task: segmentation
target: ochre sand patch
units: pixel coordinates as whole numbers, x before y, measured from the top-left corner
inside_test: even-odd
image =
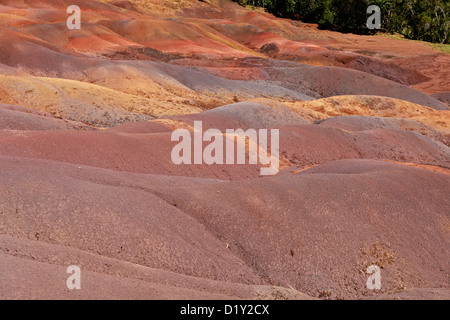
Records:
[[[0,293],[2,299],[405,299],[448,298],[450,158],[448,94],[449,56],[425,43],[382,36],[363,36],[320,30],[314,25],[275,17],[260,10],[252,11],[227,0],[101,0],[76,0],[82,11],[82,30],[67,30],[66,25],[68,1],[6,0],[0,7]],[[280,129],[280,172],[274,177],[260,177],[260,165],[173,165],[171,133],[176,129],[193,130],[194,121],[202,121],[203,129]],[[82,269],[82,291],[72,292],[65,287],[67,265],[78,264]],[[381,267],[382,291],[367,291],[365,270],[371,263]]]

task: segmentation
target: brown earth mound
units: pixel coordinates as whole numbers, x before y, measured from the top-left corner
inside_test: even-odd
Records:
[[[319,297],[328,291],[332,298],[361,297],[370,293],[364,290],[365,268],[373,262],[381,267],[385,279],[384,292],[393,292],[408,287],[438,287],[447,286],[448,254],[442,245],[448,241],[448,193],[450,180],[448,176],[421,169],[379,162],[348,160],[323,165],[305,171],[300,174],[249,181],[244,181],[182,189],[173,194],[170,189],[157,191],[165,200],[189,213],[220,239],[230,244],[231,250],[269,282],[283,286],[289,285],[303,292]],[[410,246],[412,240],[416,245]],[[433,203],[428,202],[431,196]]]
[[[274,17],[261,9],[251,10],[228,0],[63,0],[2,0],[0,12],[0,299],[449,299],[450,162],[449,55],[428,44],[385,35],[364,36],[319,30],[316,25]],[[261,176],[262,163],[248,164],[248,148],[245,165],[175,165],[170,156],[177,142],[171,141],[172,131],[183,128],[193,135],[195,121],[202,121],[202,130],[213,129],[279,129],[279,173],[272,177]],[[82,267],[82,290],[69,291],[65,285],[68,265]],[[382,290],[367,290],[367,267],[372,264],[381,267]],[[82,9],[81,30],[68,30],[66,7],[75,4]],[[267,147],[260,142],[257,149],[273,153],[271,141]]]

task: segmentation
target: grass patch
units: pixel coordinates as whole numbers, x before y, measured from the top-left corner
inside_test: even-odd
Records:
[[[441,44],[433,43],[431,44],[432,48],[433,48],[445,53],[450,54],[450,44]]]
[[[413,41],[425,44],[431,47],[436,50],[449,54],[450,54],[450,44],[446,44],[434,43],[418,40],[408,39],[404,37],[404,36],[400,34],[378,33],[378,35],[389,38],[398,40]]]

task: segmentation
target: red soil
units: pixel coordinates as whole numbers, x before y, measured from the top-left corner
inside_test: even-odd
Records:
[[[127,1],[3,0],[0,11],[0,299],[266,299],[448,299],[450,183],[449,55],[421,42],[403,40],[382,35],[362,36],[320,30],[314,25],[272,17],[268,13],[252,11],[227,0]],[[202,121],[204,129],[280,129],[280,172],[274,177],[260,177],[260,165],[175,165],[171,160],[173,130],[183,128],[192,131],[193,121]],[[82,290],[70,291],[65,287],[67,266],[75,264],[82,268]],[[367,290],[365,269],[373,263],[382,268],[382,290]],[[82,30],[68,30],[65,25],[68,4],[82,7]]]

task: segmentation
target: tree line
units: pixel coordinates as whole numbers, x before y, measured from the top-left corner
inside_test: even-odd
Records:
[[[410,39],[449,44],[450,40],[449,30],[450,26],[450,0],[445,0],[232,0],[244,6],[254,6],[263,7],[269,12],[280,17],[295,19],[318,24],[320,28],[363,34],[372,32],[366,26],[368,15],[366,11],[369,5],[378,5],[381,10],[381,21],[382,31],[393,33],[399,33]]]

